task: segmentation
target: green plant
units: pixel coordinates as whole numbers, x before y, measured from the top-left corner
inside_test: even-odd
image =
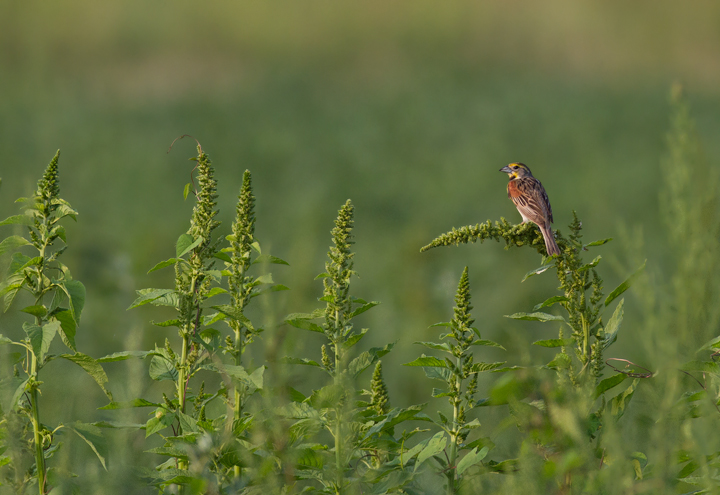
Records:
[[[474,409],[481,405],[475,398],[477,391],[479,373],[490,371],[506,371],[511,368],[501,368],[504,362],[487,363],[483,362],[474,363],[474,357],[471,351],[471,346],[486,346],[504,348],[495,342],[481,338],[480,331],[473,326],[474,322],[470,313],[472,309],[467,266],[463,272],[459,282],[455,299],[454,318],[449,322],[438,323],[432,326],[448,327],[450,331],[439,338],[447,342],[415,342],[431,349],[444,352],[450,355],[444,359],[423,355],[405,366],[422,366],[427,376],[445,382],[446,389],[433,389],[433,397],[447,397],[452,409],[451,418],[438,411],[439,420],[433,423],[442,430],[436,434],[418,454],[418,464],[430,458],[434,458],[447,478],[446,491],[449,495],[458,493],[464,473],[484,459],[493,445],[487,438],[481,438],[465,443],[470,432],[480,427],[478,419],[469,419],[468,414]],[[460,459],[462,450],[469,451]]]
[[[261,247],[254,237],[254,200],[250,173],[245,171],[228,246],[220,249],[221,239],[215,239],[217,207],[216,181],[209,158],[198,144],[197,168],[198,190],[189,229],[176,242],[176,256],[154,266],[150,272],[170,266],[175,266],[175,289],[138,289],[138,296],[130,309],[148,304],[172,307],[176,313],[175,318],[154,324],[163,327],[177,327],[181,343],[176,351],[167,338],[164,346],[148,351],[123,351],[101,358],[102,362],[120,361],[132,357],[152,357],[149,373],[153,380],[174,382],[174,397],[162,396],[162,402],[139,399],[123,403],[110,403],[105,409],[128,407],[156,407],[155,412],[145,425],[146,438],[158,433],[165,444],[148,452],[170,457],[154,470],[146,470],[145,475],[149,482],[162,488],[172,485],[187,486],[194,492],[250,483],[251,479],[242,479],[243,453],[247,451],[246,431],[253,421],[253,415],[243,409],[249,397],[263,388],[264,365],[249,373],[242,365],[242,355],[247,347],[263,329],[254,325],[244,313],[249,300],[267,291],[286,290],[285,286],[272,284],[272,275],[251,276],[248,271],[254,263],[287,263],[278,258],[261,254]],[[202,381],[194,394],[190,381],[201,371],[221,375],[222,384],[216,391],[207,391]],[[215,399],[227,403],[229,413],[207,418],[207,408]],[[221,332],[211,326],[222,321],[226,322],[232,333],[223,339]],[[230,303],[212,305],[208,300],[224,294]],[[223,363],[220,354],[230,355],[233,363]],[[221,260],[226,265],[224,270],[215,269],[215,264]],[[162,432],[169,427],[172,434],[166,437]],[[220,286],[223,278],[227,279],[227,289]],[[187,198],[191,183],[184,189]]]
[[[66,230],[60,221],[67,217],[76,220],[77,213],[60,195],[58,163],[59,150],[47,167],[33,197],[17,199],[22,205],[22,213],[5,219],[0,225],[23,225],[27,227],[27,237],[13,234],[0,242],[0,255],[12,253],[8,271],[0,289],[0,295],[4,296],[4,311],[8,310],[18,295],[29,296],[31,304],[22,308],[21,312],[34,317],[34,321],[23,323],[22,328],[27,336],[18,342],[0,334],[0,343],[21,347],[24,351],[10,355],[14,366],[15,390],[4,414],[3,422],[14,425],[22,437],[32,434],[28,444],[34,455],[34,465],[25,473],[19,473],[22,453],[16,458],[14,474],[7,480],[18,493],[24,492],[26,486],[36,482],[38,494],[49,493],[51,484],[48,478],[53,472],[48,469],[47,462],[59,448],[54,436],[64,428],[74,431],[89,444],[105,468],[107,455],[99,429],[95,426],[80,422],[49,428],[40,421],[40,392],[42,383],[39,372],[55,358],[62,358],[78,364],[97,382],[108,397],[113,398],[105,386],[107,376],[96,360],[76,350],[75,338],[86,297],[85,288],[81,282],[73,279],[69,268],[59,260],[67,247]],[[51,346],[57,335],[72,354],[51,354]],[[17,414],[24,418],[19,423],[8,416]],[[32,256],[26,255],[23,251],[32,252]],[[57,246],[58,241],[62,241],[62,247]]]

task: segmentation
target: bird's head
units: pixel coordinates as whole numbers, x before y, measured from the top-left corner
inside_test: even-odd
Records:
[[[525,164],[521,163],[512,163],[499,170],[508,174],[511,180],[517,178],[528,177],[532,177],[532,174],[530,170]]]

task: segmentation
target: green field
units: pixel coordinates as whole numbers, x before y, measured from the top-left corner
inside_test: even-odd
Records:
[[[611,237],[615,240],[585,256],[602,255],[602,273],[608,293],[647,259],[646,277],[626,294],[624,327],[607,357],[626,358],[661,374],[641,383],[626,416],[628,450],[718,452],[718,417],[704,417],[677,437],[659,433],[654,412],[663,410],[668,383],[690,392],[695,383],[672,369],[693,358],[696,349],[719,332],[714,310],[719,254],[711,250],[718,233],[717,165],[720,160],[720,4],[708,1],[573,2],[369,1],[353,4],[310,2],[127,2],[111,4],[73,0],[42,7],[14,1],[0,7],[0,178],[0,217],[15,215],[15,198],[30,195],[49,160],[60,149],[61,195],[79,212],[78,221],[66,223],[70,247],[63,260],[88,290],[77,349],[96,358],[122,350],[149,349],[177,334],[149,323],[171,317],[161,309],[128,309],[141,287],[173,287],[172,270],[146,274],[153,265],[174,255],[176,238],[187,230],[193,202],[181,195],[194,165],[194,142],[188,137],[167,148],[176,137],[190,133],[210,156],[218,178],[220,233],[228,235],[244,170],[253,172],[258,238],[266,251],[290,263],[273,267],[274,280],[291,290],[261,297],[249,313],[268,329],[247,353],[246,363],[256,366],[289,354],[319,360],[322,338],[282,324],[285,315],[318,308],[323,283],[313,277],[323,271],[334,217],[347,198],[355,204],[355,271],[352,294],[382,304],[358,318],[358,326],[371,328],[361,349],[398,342],[382,362],[393,406],[428,402],[432,386],[418,369],[402,366],[422,352],[413,342],[437,339],[431,324],[452,318],[453,297],[463,267],[469,266],[475,319],[485,338],[501,343],[508,351],[482,350],[487,360],[537,367],[552,359],[554,350],[529,346],[535,340],[557,338],[557,324],[508,320],[504,315],[528,311],[555,292],[557,281],[548,274],[520,281],[541,262],[537,253],[492,242],[420,252],[420,248],[450,228],[503,218],[518,224],[521,218],[505,194],[506,176],[497,170],[515,160],[528,164],[547,189],[554,211],[555,227],[566,235],[575,210],[582,221],[586,242]],[[51,463],[77,473],[80,493],[154,493],[132,474],[135,466],[156,464],[157,457],[143,452],[160,444],[140,431],[109,431],[109,470],[106,474],[82,440],[63,434],[64,446]],[[71,363],[53,363],[55,371],[43,375],[43,422],[147,421],[146,411],[97,411],[108,399]],[[672,125],[671,84],[682,83],[702,148],[700,160],[689,168],[695,189],[672,192],[684,179],[673,174],[674,161],[666,137]],[[129,361],[105,365],[116,400],[157,395],[162,388],[147,376],[147,361]],[[486,433],[498,431],[492,458],[514,457],[519,440],[513,429],[496,430],[508,412],[496,407],[479,412]],[[318,376],[285,369],[274,377],[306,393],[320,384]],[[25,316],[14,307],[0,318],[0,334],[20,340]],[[619,493],[696,493],[690,485],[669,483],[656,473],[661,483]],[[481,377],[480,394],[486,393],[496,376]],[[5,226],[0,238],[23,231],[19,226]],[[447,403],[433,398],[428,415]]]

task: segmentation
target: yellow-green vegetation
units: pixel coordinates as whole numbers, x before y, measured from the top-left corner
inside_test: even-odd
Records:
[[[8,2],[0,7],[0,141],[3,151],[0,230],[0,288],[12,303],[0,319],[0,492],[125,493],[295,493],[304,490],[331,493],[712,493],[717,490],[718,364],[718,184],[720,89],[720,5],[705,0],[691,5],[670,1],[433,2],[428,0],[329,5],[316,2],[104,3],[71,0],[53,6]],[[538,173],[552,201],[563,259],[542,260],[542,239],[533,225],[521,225],[497,168],[520,159]],[[166,155],[167,143],[188,132],[204,145],[195,155],[182,140]],[[64,154],[43,174],[42,167],[60,146]],[[669,102],[666,89],[677,79],[688,90],[685,98],[677,85]],[[18,196],[41,200],[14,204]]]

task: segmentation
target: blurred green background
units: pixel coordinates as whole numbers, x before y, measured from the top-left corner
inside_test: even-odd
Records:
[[[469,265],[476,317],[483,336],[501,342],[509,352],[486,352],[486,360],[506,360],[513,364],[542,364],[552,356],[551,350],[530,348],[529,342],[557,335],[555,326],[507,320],[502,315],[527,310],[553,293],[557,282],[549,275],[519,282],[541,259],[529,250],[506,251],[496,243],[437,249],[420,255],[419,248],[448,229],[504,216],[516,223],[521,219],[505,193],[506,176],[497,170],[513,160],[526,162],[549,191],[557,227],[565,231],[575,209],[583,221],[587,241],[613,236],[617,241],[597,249],[608,291],[634,269],[637,256],[623,239],[638,226],[644,231],[648,272],[660,282],[671,261],[659,212],[660,164],[666,153],[670,83],[681,82],[687,91],[709,164],[720,156],[720,3],[706,0],[686,4],[675,1],[494,1],[234,2],[97,2],[70,0],[42,5],[12,0],[0,5],[0,177],[0,215],[16,214],[15,198],[31,194],[46,164],[60,147],[61,193],[80,213],[77,224],[69,225],[65,262],[89,290],[77,349],[97,357],[119,350],[149,348],[175,334],[148,324],[164,315],[145,308],[126,312],[138,288],[172,286],[172,272],[145,273],[157,262],[173,256],[175,239],[187,229],[192,203],[182,199],[182,188],[189,180],[195,143],[186,138],[166,153],[171,140],[185,133],[198,139],[216,167],[223,234],[228,232],[243,170],[252,171],[257,201],[257,236],[265,250],[290,262],[290,267],[274,267],[275,280],[292,290],[267,297],[255,312],[269,326],[263,340],[255,345],[254,364],[261,364],[264,353],[318,358],[319,342],[298,330],[275,326],[285,314],[317,308],[323,285],[312,278],[323,269],[333,218],[347,197],[356,205],[356,296],[383,303],[361,317],[370,330],[367,346],[400,341],[383,366],[395,406],[427,401],[431,386],[418,370],[399,366],[421,352],[411,342],[431,339],[438,332],[427,325],[450,318],[454,291],[463,266]],[[61,363],[51,363],[60,373],[46,373],[45,421],[118,419],[93,409],[103,403],[102,393],[88,380]],[[144,362],[107,368],[118,400],[151,393]],[[641,348],[632,322],[640,313],[629,295],[624,329],[612,355],[654,364]],[[146,449],[141,434],[116,433],[129,458],[116,454],[115,465],[136,462],[131,453]],[[20,338],[20,316],[0,318],[1,333]],[[90,452],[70,438],[65,459]],[[88,460],[86,477],[100,469]],[[308,389],[302,378],[294,378],[295,387]]]

